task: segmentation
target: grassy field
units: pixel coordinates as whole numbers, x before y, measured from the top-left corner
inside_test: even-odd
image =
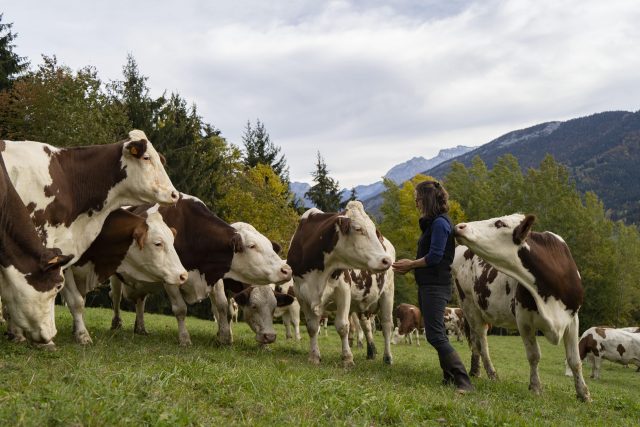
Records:
[[[133,336],[133,313],[124,313],[125,329],[115,333],[109,330],[111,311],[101,309],[87,309],[86,321],[95,343],[83,348],[71,342],[71,320],[67,310],[57,307],[58,351],[48,352],[0,340],[0,426],[27,425],[41,426],[70,425],[102,426],[107,425],[351,425],[362,426],[395,424],[410,425],[640,425],[640,372],[605,362],[599,382],[587,378],[594,402],[590,404],[579,403],[575,398],[572,379],[565,377],[562,350],[541,340],[542,357],[540,371],[545,393],[537,398],[527,390],[528,366],[519,337],[490,337],[490,346],[501,380],[493,383],[485,378],[473,380],[478,390],[471,395],[457,397],[452,388],[440,386],[441,373],[435,352],[425,344],[418,348],[405,345],[394,346],[394,366],[383,366],[380,354],[376,361],[366,361],[366,350],[354,349],[355,368],[346,370],[341,367],[339,342],[334,329],[320,339],[323,360],[320,368],[307,364],[308,338],[304,335],[301,343],[285,341],[283,325],[277,325],[278,339],[269,350],[259,349],[248,326],[241,324],[235,327],[235,345],[221,348],[214,340],[214,323],[191,318],[187,321],[194,346],[181,349],[177,344],[176,321],[170,316],[148,315],[146,324],[151,336]],[[466,363],[470,355],[465,343],[454,343]],[[382,334],[376,334],[378,350],[382,349]]]

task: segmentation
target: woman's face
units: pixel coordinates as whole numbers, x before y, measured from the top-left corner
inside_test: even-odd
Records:
[[[420,210],[421,212],[420,203],[420,202],[418,198],[418,194],[417,191],[414,190],[414,193],[415,205],[419,212]]]

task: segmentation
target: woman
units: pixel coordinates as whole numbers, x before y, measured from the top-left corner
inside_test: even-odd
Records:
[[[419,223],[422,234],[419,239],[416,260],[400,259],[392,265],[394,272],[404,274],[413,269],[418,287],[419,305],[424,318],[427,341],[437,350],[444,377],[443,384],[454,384],[457,392],[463,394],[473,390],[468,374],[458,354],[449,342],[444,323],[444,311],[452,295],[450,267],[454,257],[455,247],[452,223],[447,214],[449,209],[448,194],[442,185],[435,181],[423,181],[416,186],[415,196],[416,206],[421,214]]]

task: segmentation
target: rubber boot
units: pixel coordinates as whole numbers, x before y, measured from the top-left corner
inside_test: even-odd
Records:
[[[468,375],[465,367],[456,351],[454,351],[440,357],[440,362],[444,373],[445,379],[451,377],[456,388],[456,393],[465,394],[474,390],[473,386]]]
[[[446,367],[443,362],[443,358],[440,358],[440,365],[442,369],[443,373],[443,377],[442,384],[446,386],[454,384],[454,378],[450,372]]]

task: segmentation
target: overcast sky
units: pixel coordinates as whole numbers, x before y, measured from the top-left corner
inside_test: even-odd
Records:
[[[247,120],[263,120],[273,142],[281,147],[289,164],[292,181],[310,181],[318,149],[324,157],[331,174],[344,187],[375,182],[393,166],[415,156],[434,157],[440,149],[460,145],[479,146],[507,132],[546,121],[563,120],[608,110],[640,110],[640,3],[636,0],[526,0],[504,1],[423,0],[391,1],[250,0],[216,1],[197,0],[163,1],[13,1],[2,5],[3,22],[13,22],[18,34],[16,52],[38,65],[41,54],[57,55],[59,61],[76,70],[86,65],[96,66],[103,81],[119,79],[128,53],[133,54],[155,95],[172,90],[195,103],[204,119],[218,127],[229,142],[239,145]]]

